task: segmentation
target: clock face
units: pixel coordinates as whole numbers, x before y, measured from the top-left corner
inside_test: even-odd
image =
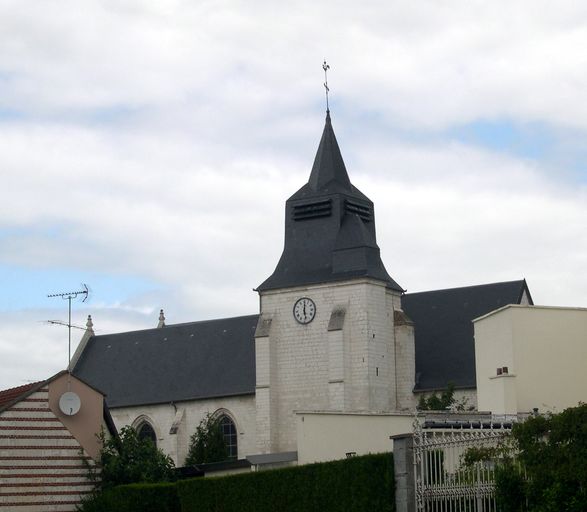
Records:
[[[59,407],[63,414],[68,416],[72,416],[76,414],[80,410],[81,404],[80,398],[76,393],[72,392],[65,392],[60,398],[59,403]]]
[[[314,302],[310,299],[305,297],[299,299],[295,304],[293,310],[294,317],[299,323],[303,324],[307,324],[311,322],[314,318],[316,313],[316,307]]]

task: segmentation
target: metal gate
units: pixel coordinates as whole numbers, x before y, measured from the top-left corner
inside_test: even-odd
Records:
[[[434,428],[430,429],[424,428],[417,418],[414,425],[414,457],[416,510],[420,512],[450,512],[454,511],[471,512],[496,512],[494,474],[494,464],[490,462],[477,462],[472,465],[464,465],[463,457],[469,448],[493,447],[511,431],[498,423],[460,425],[458,429],[452,430]]]

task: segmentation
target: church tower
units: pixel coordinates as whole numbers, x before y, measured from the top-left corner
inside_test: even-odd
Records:
[[[258,287],[261,313],[255,336],[256,354],[256,390],[257,448],[264,453],[296,450],[295,411],[393,411],[408,406],[414,379],[413,354],[413,337],[405,332],[406,322],[401,310],[400,298],[403,290],[388,274],[382,262],[376,241],[374,204],[351,183],[333,130],[330,114],[327,110],[324,129],[308,182],[287,200],[285,211],[285,247],[274,273]]]

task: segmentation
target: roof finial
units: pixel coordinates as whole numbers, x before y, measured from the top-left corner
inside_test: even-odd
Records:
[[[160,311],[158,327],[159,328],[165,327],[165,318],[163,309],[160,310]]]
[[[326,104],[327,108],[326,111],[328,115],[330,113],[329,108],[329,95],[328,97],[329,89],[327,79],[327,72],[330,68],[330,67],[327,63],[325,59],[322,67],[325,73],[325,80],[324,84],[326,97]]]
[[[86,329],[93,332],[93,323],[91,315],[88,315],[86,326]]]

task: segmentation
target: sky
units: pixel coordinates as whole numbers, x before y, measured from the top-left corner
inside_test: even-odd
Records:
[[[307,181],[324,124],[325,108],[323,59],[329,62],[330,107],[334,129],[352,182],[374,201],[378,242],[387,271],[408,293],[526,278],[535,304],[587,308],[587,3],[574,1],[361,1],[123,1],[0,1],[0,390],[46,378],[67,367],[68,329],[46,320],[67,321],[67,301],[46,295],[91,287],[90,299],[72,301],[72,324],[82,328],[91,313],[96,334],[156,327],[160,308],[164,308],[167,324],[258,313],[257,286],[273,272],[283,247],[284,201]],[[72,329],[73,350],[83,330]]]

